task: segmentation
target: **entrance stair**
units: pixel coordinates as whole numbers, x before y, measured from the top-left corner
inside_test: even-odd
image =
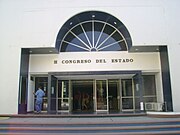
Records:
[[[169,135],[173,134],[176,135],[180,135],[180,117],[174,118],[157,118],[146,116],[131,116],[121,117],[117,116],[111,117],[65,117],[67,118],[61,117],[44,117],[36,115],[37,116],[31,117],[12,117],[8,118],[0,119],[0,135],[145,135],[143,134],[150,135]]]

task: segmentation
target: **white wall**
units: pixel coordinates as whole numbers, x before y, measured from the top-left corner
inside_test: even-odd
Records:
[[[1,46],[0,53],[0,64],[1,62],[0,71],[0,76],[1,74],[0,81],[0,114],[17,114],[18,110],[18,103],[19,85],[19,75],[20,67],[19,69],[20,61],[20,56],[21,52],[19,48],[11,46],[8,48]]]
[[[174,111],[180,111],[179,98],[180,93],[179,88],[180,65],[178,62],[179,56],[180,42],[179,34],[180,36],[180,8],[179,10],[180,0],[147,0],[149,1],[141,0],[112,0],[108,1],[100,0],[40,0],[1,0],[0,3],[0,44],[1,48],[0,51],[0,61],[1,65],[0,70],[1,77],[0,90],[2,94],[0,96],[0,104],[1,108],[0,113],[17,113],[18,94],[19,84],[20,56],[20,47],[44,47],[55,46],[55,40],[58,32],[61,27],[69,18],[78,13],[89,10],[97,10],[104,11],[113,15],[123,22],[128,29],[132,37],[133,45],[160,45],[167,44],[168,46],[171,76]],[[7,100],[11,107],[6,107],[4,104]],[[9,94],[13,92],[15,94]]]
[[[3,41],[9,43],[13,42],[19,46],[24,47],[54,46],[55,40],[58,32],[62,25],[71,17],[81,12],[92,10],[97,10],[106,12],[111,14],[115,16],[121,20],[125,25],[128,29],[132,37],[134,45],[159,45],[167,43],[167,39],[166,12],[164,8],[164,0],[149,0],[148,2],[143,0],[134,0],[136,1],[128,0],[115,0],[107,1],[87,0],[59,0],[61,1],[53,0],[31,0],[27,1],[19,0],[14,1],[12,0],[1,0],[1,24],[0,22],[1,32],[3,37]],[[8,40],[11,39],[11,41]]]
[[[166,12],[167,19],[166,22],[167,22],[166,26],[168,30],[168,35],[167,40],[169,56],[170,71],[171,77],[172,96],[173,103],[173,107],[175,112],[180,112],[179,96],[180,94],[179,86],[180,68],[179,58],[180,50],[180,16],[179,11],[180,13],[179,4],[180,6],[180,1],[176,0],[171,1],[173,2],[169,1],[168,0],[168,5],[166,5],[166,10],[168,10],[168,12]]]

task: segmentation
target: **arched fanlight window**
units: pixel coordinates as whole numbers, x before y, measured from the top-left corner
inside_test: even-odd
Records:
[[[125,26],[116,18],[106,13],[95,11],[90,11],[88,12],[84,12],[73,17],[67,21],[59,32],[56,43],[56,47],[59,48],[60,52],[74,52],[89,51],[87,52],[96,51],[127,51],[129,46],[132,46],[130,35]]]

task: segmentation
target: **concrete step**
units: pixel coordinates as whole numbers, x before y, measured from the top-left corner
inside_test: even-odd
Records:
[[[67,135],[77,134],[79,135],[83,134],[84,135],[118,135],[131,135],[131,134],[135,135],[148,134],[152,135],[159,134],[167,135],[174,134],[180,134],[180,120],[177,120],[173,119],[175,120],[171,120],[165,121],[167,120],[151,121],[138,121],[134,122],[130,121],[122,122],[98,122],[100,121],[89,122],[83,121],[85,122],[79,122],[59,123],[55,123],[46,121],[46,123],[43,123],[39,121],[37,122],[0,122],[0,135],[31,135],[29,134],[36,135],[51,135],[57,135],[55,134],[62,135],[60,134]]]
[[[11,133],[10,132],[8,133],[0,133],[0,135],[179,135],[180,133],[179,131],[157,131],[155,132],[147,132],[149,133],[145,132],[124,132],[118,133],[120,132],[116,133],[61,133],[63,134],[59,133],[13,133],[15,132]]]

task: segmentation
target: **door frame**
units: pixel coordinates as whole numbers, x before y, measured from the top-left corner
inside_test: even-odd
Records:
[[[109,110],[109,103],[108,96],[109,98],[108,91],[108,79],[95,79],[94,84],[95,82],[95,88],[94,93],[95,91],[94,95],[95,93],[95,102],[94,100],[95,106],[95,111],[96,113],[101,112],[107,112],[108,114]],[[105,83],[106,87],[106,109],[102,110],[100,110],[96,107],[98,106],[97,103],[98,105],[97,96],[97,81],[105,81],[106,85]]]
[[[123,101],[122,88],[122,81],[123,79],[120,80],[120,91],[121,95],[120,93],[121,101],[120,99],[121,111],[124,112],[130,112],[128,111],[133,112],[131,111],[135,112],[137,111],[144,112],[143,99],[143,94],[142,79],[142,74],[141,72],[137,72],[136,74],[135,72],[135,75],[128,79],[131,80],[132,96],[131,95],[133,102],[133,108],[131,109],[125,109],[121,108],[123,107],[123,103],[122,99]],[[139,109],[136,108],[136,99],[139,98]],[[124,98],[131,98],[127,96],[127,97]],[[138,94],[138,95],[135,94],[139,93]],[[138,91],[137,93],[135,92]]]
[[[72,95],[71,91],[70,82],[72,81],[68,80],[63,80],[59,79],[56,81],[58,81],[57,85],[57,89],[56,102],[56,112],[59,113],[69,113],[70,111],[70,107],[71,109],[70,105],[71,107],[71,93]],[[60,82],[64,81],[68,81],[68,97],[62,98],[62,93],[63,95],[62,90],[61,88],[61,97],[58,97],[59,91],[60,93],[59,86],[59,80]],[[68,100],[68,110],[59,109],[59,107],[58,109],[59,104],[64,103],[62,102],[63,101],[59,102],[59,98],[61,100]]]
[[[127,78],[125,79],[121,79],[120,82],[121,86],[120,84],[121,89],[120,93],[121,91],[121,96],[120,100],[122,101],[120,101],[121,105],[120,103],[121,111],[124,112],[134,112],[135,108],[134,110],[134,92],[133,79],[131,78]],[[131,87],[130,85],[132,94],[131,96],[123,96],[122,91],[123,91],[122,80],[127,80],[125,81],[129,80],[131,83]],[[132,99],[132,109],[123,109],[123,102],[124,104],[123,99]]]

